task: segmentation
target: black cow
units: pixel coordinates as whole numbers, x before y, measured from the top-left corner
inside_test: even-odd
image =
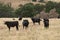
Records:
[[[23,24],[22,22],[23,26],[24,29],[24,27],[27,28],[29,24],[28,20],[23,20]]]
[[[22,20],[22,16],[19,16],[19,20]]]
[[[39,18],[31,18],[31,19],[33,23],[33,24],[38,23],[39,23],[40,26],[40,23],[41,19]]]
[[[9,29],[10,32],[10,27],[12,27],[16,26],[17,31],[18,29],[18,24],[19,26],[18,21],[6,21],[5,23]]]
[[[49,19],[43,19],[44,21],[44,27],[48,28],[49,26]]]

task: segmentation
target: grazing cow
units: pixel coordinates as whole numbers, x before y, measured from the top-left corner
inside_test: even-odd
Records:
[[[19,26],[18,21],[6,21],[5,23],[9,29],[10,32],[10,27],[12,27],[16,26],[17,31],[18,29],[18,24]]]
[[[44,27],[48,28],[49,26],[49,19],[44,19]]]
[[[22,20],[22,16],[19,16],[19,20]]]
[[[23,26],[24,29],[24,27],[27,28],[29,24],[28,20],[23,20],[23,24],[22,22]]]
[[[31,19],[33,23],[33,24],[38,23],[39,23],[40,26],[40,23],[41,19],[39,18],[31,18]]]

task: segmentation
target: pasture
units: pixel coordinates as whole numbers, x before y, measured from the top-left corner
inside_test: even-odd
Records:
[[[30,18],[23,18],[20,22],[17,17],[16,19],[15,17],[15,20],[12,20],[14,18],[0,18],[0,40],[60,40],[60,19],[55,18],[53,19],[49,19],[49,28],[48,29],[44,28],[43,20],[42,20],[40,25],[36,23],[34,26]],[[19,21],[19,30],[17,31],[15,27],[13,28],[11,28],[10,32],[7,27],[4,23],[6,21],[15,21],[16,20]],[[28,29],[23,29],[22,22],[24,19],[28,19],[29,23],[29,25]]]

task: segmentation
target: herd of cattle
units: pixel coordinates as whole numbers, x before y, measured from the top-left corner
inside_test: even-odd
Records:
[[[16,27],[17,30],[19,30],[18,25],[19,27],[19,25],[18,21],[7,21],[3,24],[7,25],[7,26],[9,29],[10,31],[10,27]],[[43,21],[39,18],[31,18],[32,21],[35,26],[35,23],[38,23],[40,26],[40,21]],[[23,29],[26,28],[28,28],[29,22],[26,18],[25,21],[24,19],[22,23],[23,25]],[[45,19],[47,18],[43,19],[44,27],[47,28],[49,27],[49,19]],[[22,17],[21,17],[17,20],[22,20]],[[15,20],[14,18],[13,20]]]

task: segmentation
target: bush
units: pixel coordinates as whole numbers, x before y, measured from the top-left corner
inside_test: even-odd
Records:
[[[19,17],[20,15],[24,17],[32,17],[39,13],[44,9],[44,5],[37,4],[35,5],[32,3],[28,3],[24,5],[23,6],[18,8],[15,12]]]
[[[44,0],[39,0],[39,2],[44,2]]]
[[[36,0],[31,0],[34,2],[36,2]]]
[[[31,3],[30,3],[23,5],[23,6],[18,8],[15,12],[19,17],[20,15],[24,17],[32,17],[34,13],[34,5]]]
[[[52,9],[55,8],[56,3],[51,1],[48,1],[45,6],[46,10],[45,8],[45,11],[48,12]]]
[[[56,9],[56,13],[57,11],[60,15],[60,3],[57,3],[55,7]]]
[[[13,12],[13,8],[11,8],[8,4],[6,5],[2,3],[0,3],[0,17],[12,17],[13,15],[12,16]]]
[[[35,7],[35,12],[38,13],[40,13],[43,9],[44,11],[44,5],[36,4]]]

